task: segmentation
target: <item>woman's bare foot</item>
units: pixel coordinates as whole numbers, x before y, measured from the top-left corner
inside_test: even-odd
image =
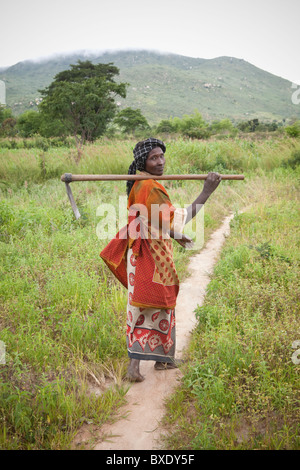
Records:
[[[130,381],[135,382],[141,382],[145,379],[144,378],[140,373],[139,368],[140,361],[136,359],[130,359],[130,363],[127,370],[127,377]]]
[[[182,360],[177,360],[179,359],[175,360],[173,360],[175,361],[170,363],[168,362],[156,362],[154,365],[155,370],[162,370],[175,369],[179,367],[179,365],[183,364],[185,362]]]

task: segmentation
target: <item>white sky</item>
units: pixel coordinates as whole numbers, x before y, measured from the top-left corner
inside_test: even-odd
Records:
[[[243,59],[269,72],[295,82],[300,82],[300,62],[299,58],[300,32],[300,0],[294,0],[51,0],[0,0],[0,67],[13,65],[19,61],[47,57],[54,54],[86,50],[99,52],[129,49],[145,49],[166,52],[207,59],[222,56],[230,56]]]

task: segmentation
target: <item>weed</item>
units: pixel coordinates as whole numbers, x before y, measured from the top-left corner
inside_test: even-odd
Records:
[[[226,243],[207,290],[207,294],[204,304],[196,309],[197,324],[189,350],[190,361],[184,372],[180,394],[175,393],[174,398],[169,400],[167,414],[175,402],[178,410],[188,401],[191,405],[185,410],[184,419],[164,420],[169,422],[170,429],[166,441],[166,448],[176,449],[178,435],[188,449],[298,449],[297,427],[299,418],[297,365],[291,361],[292,343],[297,336],[299,315],[299,298],[300,294],[298,282],[299,252],[295,249],[299,219],[294,210],[294,201],[297,196],[296,185],[285,191],[278,190],[285,180],[284,173],[278,173],[275,180],[264,179],[263,202],[253,200],[252,208],[238,215],[231,224],[231,234]],[[251,184],[254,188],[257,184],[252,180]],[[291,181],[290,176],[285,181]]]
[[[19,142],[16,149],[0,148],[0,222],[1,226],[0,245],[1,262],[0,271],[0,339],[6,344],[6,365],[0,365],[1,380],[0,409],[1,420],[0,445],[1,449],[67,449],[83,421],[101,425],[111,419],[124,399],[126,391],[123,385],[124,365],[127,361],[125,341],[126,292],[106,269],[98,256],[106,241],[97,239],[96,230],[97,221],[96,208],[102,202],[110,202],[118,206],[118,197],[125,194],[125,183],[74,183],[73,194],[84,218],[76,222],[60,179],[61,173],[126,173],[132,158],[133,141],[103,141],[87,146],[78,167],[72,157],[73,148],[62,143],[43,150]],[[167,173],[204,172],[218,168],[228,172],[246,172],[245,182],[223,182],[205,207],[205,241],[229,211],[248,206],[254,207],[233,219],[231,234],[209,287],[206,304],[197,310],[198,325],[191,348],[191,363],[168,415],[178,433],[168,435],[175,448],[211,448],[264,446],[287,448],[295,446],[295,397],[296,377],[289,347],[295,339],[298,290],[297,279],[297,230],[296,183],[297,169],[283,168],[280,163],[290,157],[291,142],[252,143],[235,140],[213,142],[182,141],[169,141],[167,155]],[[165,183],[173,203],[182,207],[201,191],[202,182]],[[175,244],[174,253],[180,279],[187,275],[187,260],[194,252],[184,252]],[[234,436],[240,422],[250,423],[247,441],[244,445]],[[104,376],[117,385],[107,390],[101,388]],[[89,392],[91,382],[102,390],[98,395]],[[268,432],[276,422],[278,426],[277,436]],[[268,419],[268,426],[261,437],[262,421]]]

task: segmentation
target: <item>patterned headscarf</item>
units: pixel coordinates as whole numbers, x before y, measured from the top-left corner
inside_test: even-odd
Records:
[[[160,140],[153,138],[149,138],[145,140],[137,143],[133,151],[134,159],[128,170],[128,174],[136,174],[136,170],[143,171],[145,170],[146,161],[149,153],[153,148],[159,147],[163,150],[164,154],[166,151],[166,147],[164,143]],[[135,181],[127,181],[127,193],[128,197],[134,182]]]

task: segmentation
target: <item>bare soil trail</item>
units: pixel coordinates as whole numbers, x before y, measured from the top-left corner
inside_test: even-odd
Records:
[[[182,375],[180,369],[158,371],[154,369],[154,361],[142,361],[141,366],[141,373],[145,378],[144,382],[132,384],[126,395],[127,403],[120,411],[118,420],[112,424],[104,425],[94,438],[97,443],[93,448],[97,450],[156,450],[161,448],[160,438],[162,431],[160,424],[161,419],[165,412],[165,400],[175,389]],[[230,223],[233,214],[225,218],[219,229],[214,232],[204,248],[190,260],[188,269],[190,275],[180,286],[176,309],[176,357],[181,358],[184,350],[188,344],[191,332],[196,325],[195,310],[197,306],[202,304],[205,296],[205,292],[211,275],[226,236],[228,236]],[[75,440],[76,446],[85,440],[83,435],[79,433]]]

